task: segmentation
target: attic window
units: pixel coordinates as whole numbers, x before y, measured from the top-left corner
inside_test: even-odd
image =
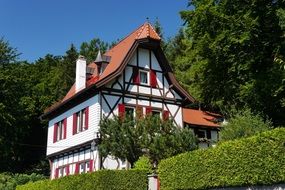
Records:
[[[148,85],[148,72],[143,70],[141,70],[139,71],[140,83],[143,84]]]

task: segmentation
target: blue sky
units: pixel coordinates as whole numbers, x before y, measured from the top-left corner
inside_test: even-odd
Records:
[[[9,42],[12,47],[16,47],[21,54],[20,59],[23,60],[33,61],[44,56],[48,53],[55,55],[63,55],[73,42],[78,49],[81,42],[88,41],[96,37],[104,41],[109,42],[115,41],[124,37],[146,21],[147,16],[153,23],[157,16],[163,28],[164,36],[169,37],[174,36],[183,23],[178,12],[187,9],[187,0],[0,0],[0,37],[4,37]]]

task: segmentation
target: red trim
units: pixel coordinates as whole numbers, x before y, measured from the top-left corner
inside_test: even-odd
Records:
[[[66,169],[66,175],[68,176],[70,172],[69,166],[70,167],[68,164],[65,169]]]
[[[152,111],[152,107],[148,106],[146,108],[146,115],[151,115]]]
[[[77,115],[75,112],[73,115],[73,135],[75,135],[77,130]]]
[[[85,112],[85,129],[87,130],[89,126],[89,107],[86,107]]]
[[[137,67],[134,67],[133,70],[133,83],[135,84],[139,84],[140,83],[139,70]]]
[[[157,190],[160,190],[160,181],[158,176],[157,179]]]
[[[64,126],[64,139],[66,139],[67,133],[67,118],[65,118],[63,122]]]
[[[92,172],[93,170],[93,160],[90,160],[89,167],[89,171]]]
[[[162,114],[163,120],[165,121],[169,119],[169,111],[165,110],[164,110]]]
[[[119,116],[120,118],[124,117],[125,113],[125,105],[123,104],[118,104],[118,110]]]
[[[76,163],[75,168],[74,174],[78,174],[79,172],[79,163]]]
[[[154,88],[158,87],[157,86],[157,79],[156,72],[152,70],[150,70],[150,86]]]
[[[59,168],[57,168],[56,167],[55,172],[54,178],[57,179],[59,175]]]
[[[58,127],[58,123],[55,123],[54,126],[54,131],[53,138],[53,142],[54,144],[57,140],[57,133]]]

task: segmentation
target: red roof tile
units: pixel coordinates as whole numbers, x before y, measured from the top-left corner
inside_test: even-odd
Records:
[[[219,124],[214,122],[214,120],[220,117],[221,117],[221,115],[209,112],[198,110],[183,108],[183,118],[184,122],[189,124],[205,126],[216,127],[220,127],[220,125]]]

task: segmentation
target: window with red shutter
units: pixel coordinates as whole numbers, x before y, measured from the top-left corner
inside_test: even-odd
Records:
[[[140,83],[139,70],[137,67],[133,67],[133,83],[135,84],[139,84]]]
[[[67,176],[68,176],[70,172],[69,167],[69,166],[68,164],[65,168],[66,172],[65,170]]]
[[[150,86],[154,88],[158,87],[157,86],[157,79],[156,72],[152,70],[150,70]]]
[[[74,174],[78,174],[79,172],[79,165],[81,164],[77,163],[76,162]]]
[[[136,108],[136,118],[139,119],[143,117],[143,107],[139,105],[137,105]]]
[[[119,116],[120,118],[124,117],[125,113],[125,105],[123,104],[118,104],[118,108]]]
[[[59,168],[57,168],[56,167],[55,172],[54,178],[57,179],[59,175]]]

